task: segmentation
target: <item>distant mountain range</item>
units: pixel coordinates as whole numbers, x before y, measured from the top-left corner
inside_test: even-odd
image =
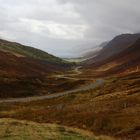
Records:
[[[117,55],[113,56],[106,60],[106,62],[104,62],[105,65],[111,63],[117,64],[117,65],[109,70],[108,73],[114,73],[112,74],[125,72],[128,73],[135,72],[139,72],[140,70],[140,39],[138,39],[134,44],[128,47],[128,48],[121,52]]]
[[[92,59],[89,60],[88,63],[92,63],[101,61],[106,59],[114,55],[119,53],[120,52],[124,50],[135,43],[137,39],[139,39],[140,38],[140,34],[124,34],[120,35],[116,37],[103,46],[103,47],[100,51],[98,55]]]
[[[84,52],[86,53],[83,54],[83,58],[88,59],[90,59],[96,57],[100,52],[103,48],[103,47],[107,45],[108,42],[104,42],[99,45],[93,48],[91,48]]]

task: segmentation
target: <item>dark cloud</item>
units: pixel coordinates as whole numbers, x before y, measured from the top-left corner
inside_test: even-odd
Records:
[[[26,0],[22,1],[16,0],[0,0],[0,37],[3,38],[13,40],[42,49],[59,56],[76,56],[80,51],[78,50],[85,50],[86,46],[88,48],[90,46],[85,44],[92,44],[91,47],[103,41],[108,40],[117,35],[123,33],[132,33],[140,31],[140,11],[139,4],[140,6],[140,1],[136,0],[119,0],[115,1],[111,0],[44,0]]]

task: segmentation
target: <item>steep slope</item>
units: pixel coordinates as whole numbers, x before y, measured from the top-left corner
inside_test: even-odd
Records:
[[[59,74],[70,68],[71,64],[58,58],[36,49],[18,44],[2,40],[0,42],[0,98],[8,98],[15,97],[13,98],[19,97],[34,96],[47,94],[53,91],[57,91],[59,87],[59,85],[64,84],[65,81],[66,83],[66,80],[56,80],[54,77],[50,76],[59,73]]]
[[[48,63],[45,61],[27,57],[18,57],[9,53],[10,52],[4,52],[0,51],[0,98],[5,98],[14,97],[14,98],[18,97],[22,97],[39,95],[48,94],[52,88],[53,90],[57,88],[56,86],[57,85],[59,81],[55,81],[55,79],[50,77],[52,74],[64,72],[65,68],[61,66],[55,65]]]
[[[32,76],[45,74],[46,76],[49,73],[51,73],[63,70],[64,68],[60,66],[56,66],[46,62],[47,61],[26,57],[18,57],[14,55],[9,53],[10,52],[4,52],[0,51],[0,75],[17,76]]]
[[[29,57],[37,59],[44,60],[47,62],[54,64],[62,65],[66,65],[69,64],[65,61],[59,58],[45,52],[41,50],[31,47],[22,45],[18,43],[6,41],[7,40],[1,40],[0,38],[0,50],[6,52],[8,52],[18,57]]]
[[[110,71],[107,72],[112,73],[120,73],[124,72],[127,73],[136,72],[140,71],[140,39],[138,39],[133,45],[129,47],[125,50],[117,55],[116,55],[113,57],[112,57],[105,62],[106,64],[112,62],[110,63],[114,63],[119,64],[114,67],[108,70]]]
[[[135,43],[136,40],[140,38],[140,34],[123,34],[121,35],[120,35],[116,37],[112,40],[105,46],[103,48],[100,52],[95,58],[91,59],[86,62],[88,64],[93,64],[93,63],[102,61],[109,58],[110,57],[117,54],[126,49],[130,46]]]
[[[63,70],[66,69],[64,68],[71,65],[71,64],[59,58],[49,54],[45,52],[38,49],[22,45],[18,43],[6,41],[7,40],[1,40],[0,38],[0,68],[1,66],[0,74],[6,74],[11,76],[14,75],[19,75],[23,76],[32,75],[39,75],[51,73]]]
[[[103,61],[98,62],[91,65],[89,65],[85,68],[87,68],[94,71],[98,73],[99,71],[100,75],[121,74],[126,74],[134,72],[139,72],[140,70],[140,39],[138,39],[134,44],[130,46],[126,49],[118,54],[115,55]]]

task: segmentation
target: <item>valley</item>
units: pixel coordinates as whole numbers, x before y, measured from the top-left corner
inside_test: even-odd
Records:
[[[0,0],[0,140],[140,140],[140,1],[138,0],[53,0]]]
[[[140,68],[140,34],[124,34],[116,37],[107,43],[105,45],[97,54],[81,62],[68,62],[44,52],[25,46],[16,43],[4,41],[2,39],[0,46],[0,116],[0,125],[7,127],[14,128],[13,124],[19,128],[14,131],[4,128],[0,130],[6,133],[8,139],[13,138],[13,140],[20,138],[18,134],[24,129],[26,124],[31,133],[35,133],[35,139],[39,139],[43,140],[48,139],[53,139],[92,140],[100,139],[103,140],[139,140],[140,134]],[[25,132],[28,140],[32,136],[27,132]],[[4,135],[0,132],[0,137],[5,140]],[[45,133],[51,129],[52,135]],[[31,128],[37,126],[38,129],[33,129]],[[56,138],[51,138],[53,134]],[[93,52],[89,52],[90,56]],[[26,135],[22,133],[23,137]],[[49,129],[47,126],[49,123]]]

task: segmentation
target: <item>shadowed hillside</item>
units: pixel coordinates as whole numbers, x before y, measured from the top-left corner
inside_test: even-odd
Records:
[[[133,72],[138,72],[140,69],[139,70],[140,64],[140,39],[137,39],[133,44],[128,46],[123,43],[125,45],[121,46],[118,46],[114,47],[114,45],[113,45],[109,47],[113,49],[111,50],[116,50],[114,55],[110,55],[112,56],[108,57],[107,58],[96,62],[94,62],[94,60],[96,61],[96,58],[94,59],[93,60],[93,64],[85,63],[84,68],[85,71],[91,71],[91,73],[95,73],[92,75],[101,76],[108,76],[112,74],[127,74]],[[133,40],[139,36],[139,34],[134,34],[134,36],[132,35],[128,35],[131,39],[128,41],[124,40],[121,38],[123,41],[121,42],[128,42]],[[109,56],[109,54],[114,52],[110,50],[106,51],[102,52]],[[120,37],[116,37],[115,41],[116,40],[120,39]],[[106,49],[106,48],[110,49],[107,47],[105,47],[102,51]],[[96,56],[99,57],[100,57],[100,55]],[[120,50],[120,48],[124,48]],[[124,36],[126,36],[125,34]],[[102,59],[102,56],[101,57]]]
[[[113,57],[112,57],[105,62],[107,65],[107,61],[108,63],[112,62],[110,63],[114,63],[118,64],[118,65],[108,71],[108,73],[124,73],[122,72],[127,73],[136,72],[140,71],[140,39],[138,40],[131,46],[119,54]]]
[[[129,46],[133,45],[136,41],[136,40],[140,38],[140,34],[123,34],[121,35],[120,35],[116,37],[112,40],[105,46],[103,48],[96,57],[91,59],[86,62],[87,64],[91,64],[102,61],[109,58],[110,57],[114,55],[118,54],[122,51],[123,51],[129,47]]]
[[[67,84],[68,80],[64,80],[60,78],[60,80],[52,77],[52,75],[64,73],[65,71],[70,70],[73,65],[73,63],[69,63],[47,53],[34,48],[29,47],[21,45],[17,43],[9,42],[4,40],[0,40],[0,98],[17,97],[33,96],[46,94],[58,91],[69,88],[67,87],[62,88],[62,85]],[[61,87],[61,89],[58,88]]]
[[[11,75],[20,76],[26,76],[41,75],[55,72],[59,71],[64,70],[64,67],[58,65],[58,66],[52,64],[47,62],[44,60],[36,59],[29,57],[18,57],[14,55],[9,53],[10,52],[4,52],[0,51],[0,75],[6,75],[13,76]]]

